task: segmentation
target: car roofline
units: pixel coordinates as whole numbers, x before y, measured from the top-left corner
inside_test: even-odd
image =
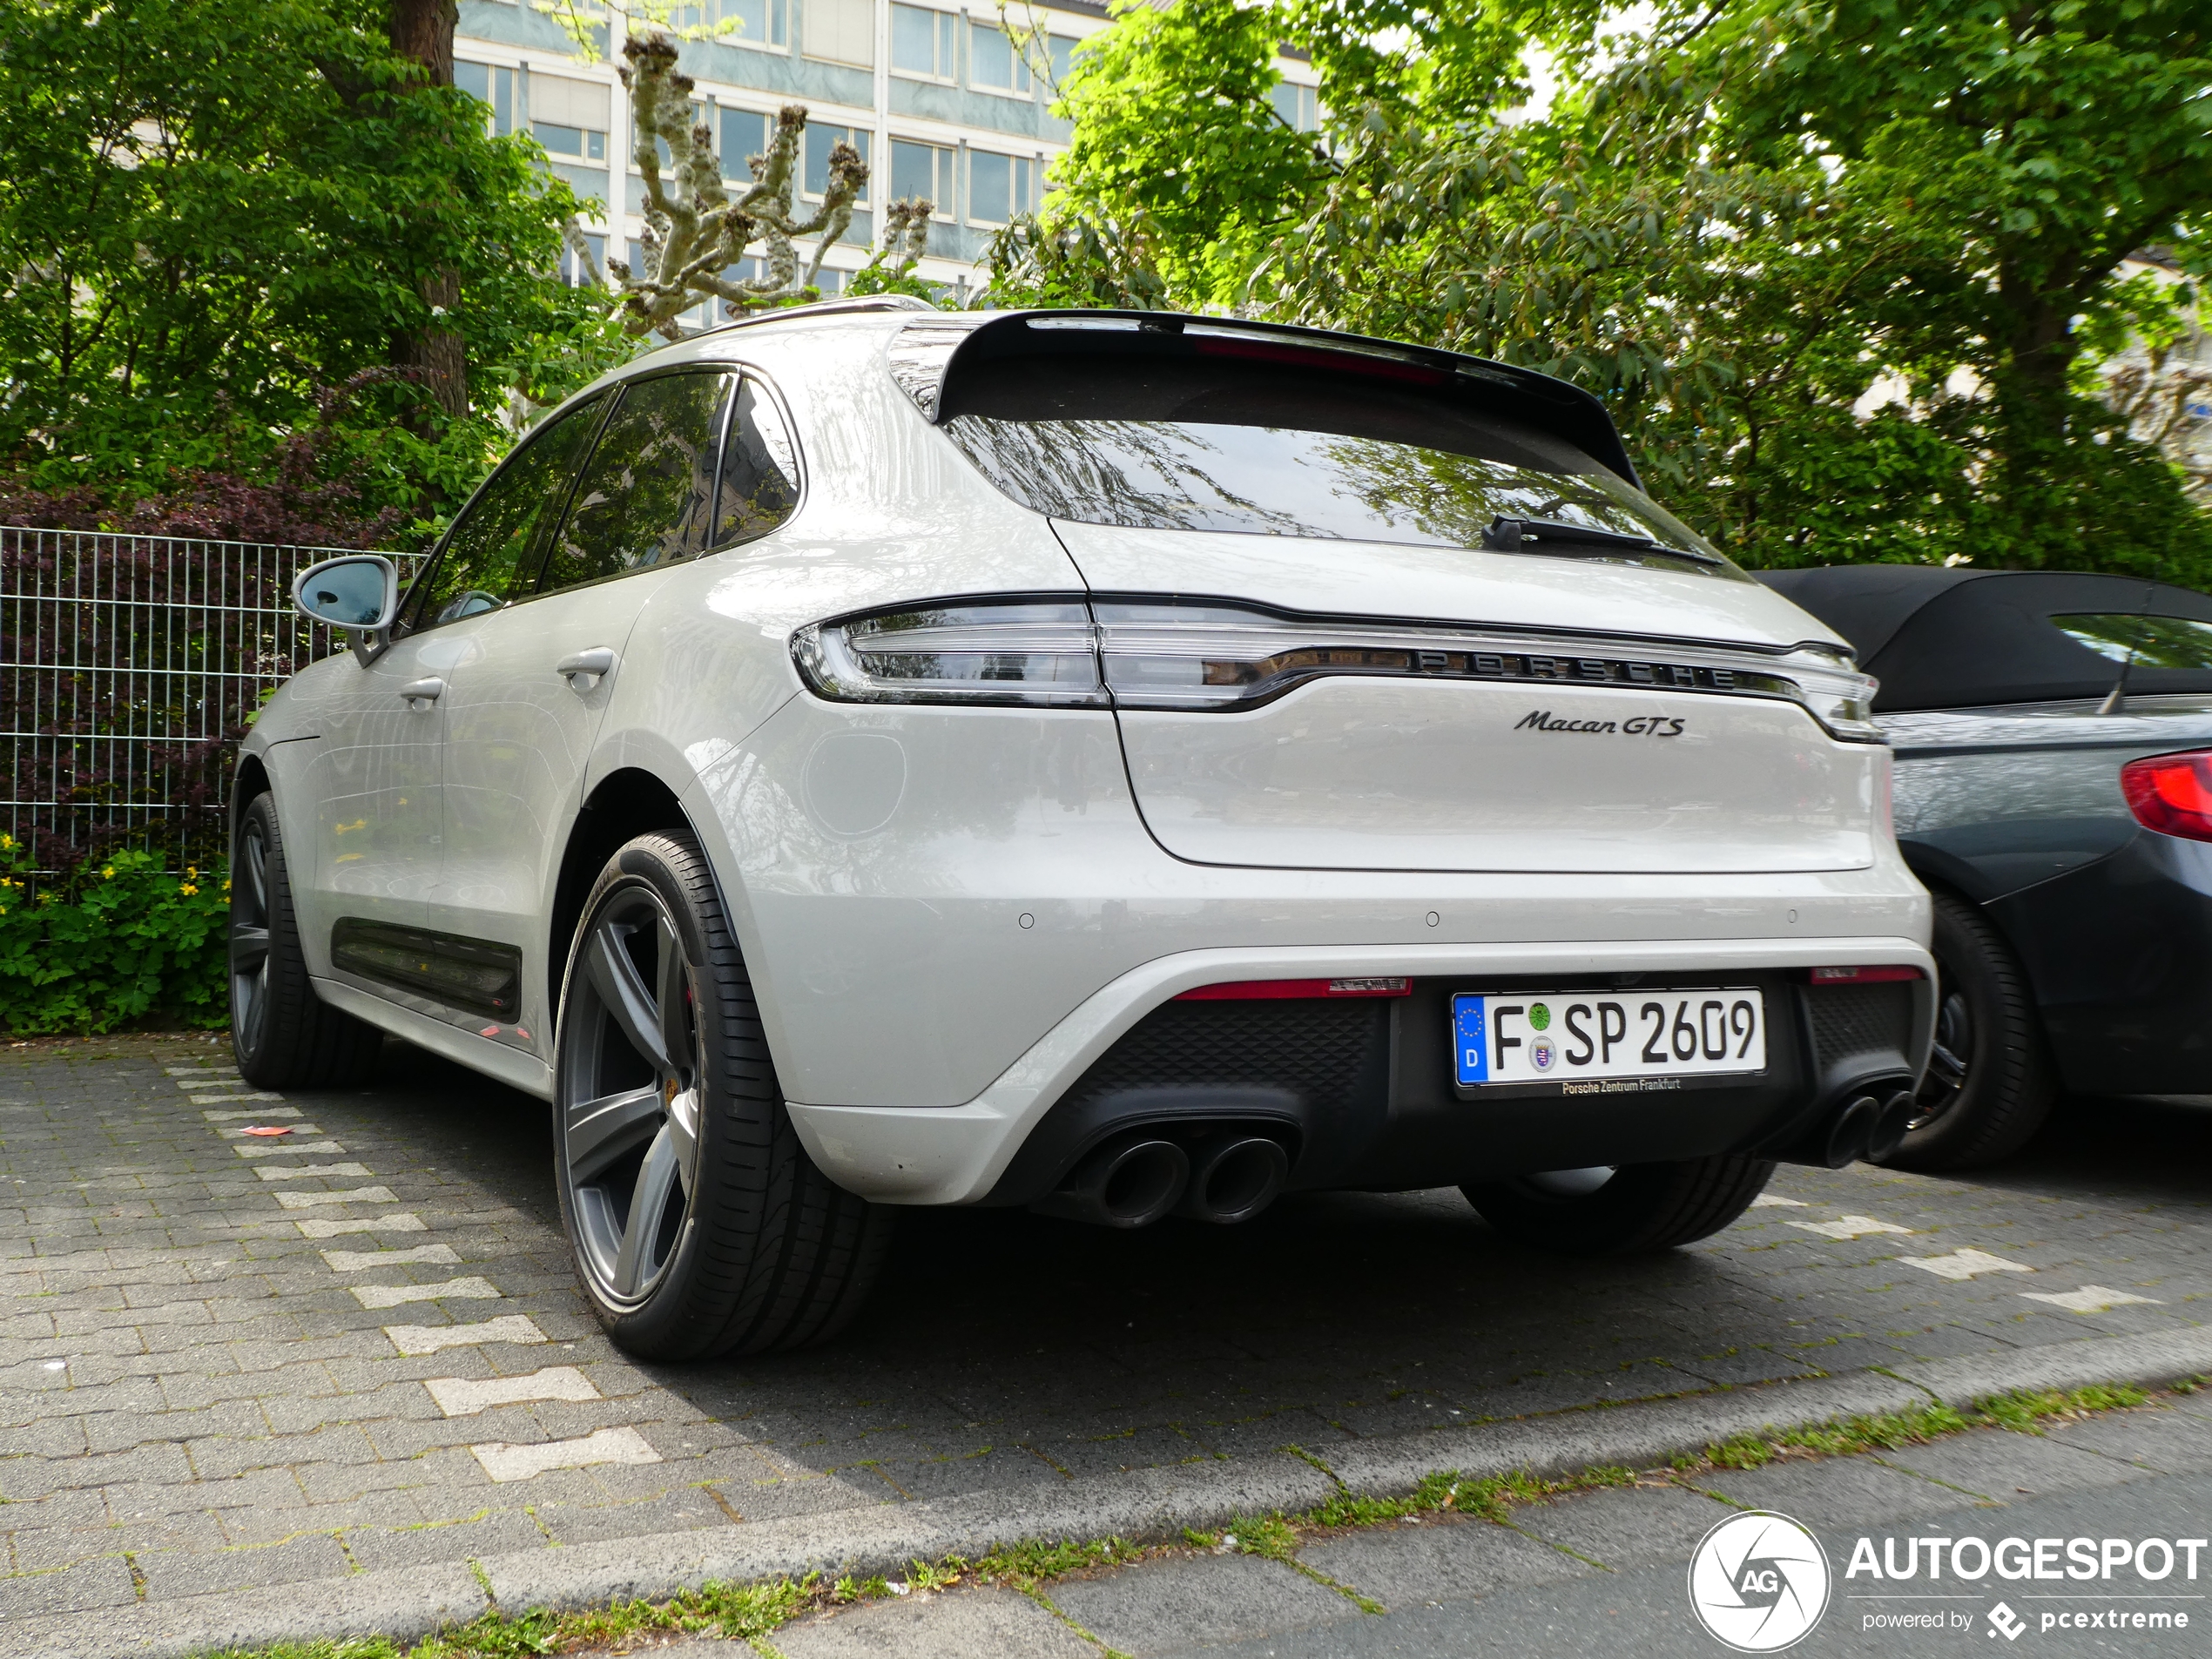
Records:
[[[1185,335],[1248,337],[1359,358],[1383,359],[1442,373],[1454,381],[1501,392],[1519,406],[1508,412],[1578,447],[1602,466],[1641,489],[1641,480],[1605,405],[1595,395],[1564,380],[1519,367],[1434,347],[1306,326],[1230,317],[1161,311],[1037,308],[983,314],[940,313],[914,318],[895,337],[892,347],[892,374],[927,420],[935,425],[943,420],[945,390],[962,367],[981,359],[1020,351],[1028,334],[1050,330],[1109,330],[1160,341]]]

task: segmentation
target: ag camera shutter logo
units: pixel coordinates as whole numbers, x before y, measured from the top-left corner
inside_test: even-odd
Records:
[[[1787,1649],[1809,1633],[1822,1616],[1831,1598],[1831,1575],[1825,1553],[1808,1528],[1787,1516],[1767,1512],[1750,1512],[1728,1518],[1708,1531],[1691,1556],[1688,1593],[1694,1613],[1709,1633],[1728,1647],[1745,1653],[1768,1653]]]

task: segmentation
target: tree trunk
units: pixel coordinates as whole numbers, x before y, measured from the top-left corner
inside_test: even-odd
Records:
[[[2075,305],[2065,292],[2055,292],[2047,272],[2006,260],[1999,266],[1999,292],[2006,316],[2004,350],[1992,388],[1996,401],[1997,493],[2008,521],[2009,557],[2032,568],[2041,563],[2038,549],[2054,537],[2062,541],[2079,535],[2081,526],[2066,523],[2067,492],[2058,487],[2060,455],[2068,443],[2068,378],[2080,344],[2069,328]]]
[[[454,43],[458,15],[457,0],[388,0],[387,31],[395,51],[422,66],[422,85],[451,87],[455,81]],[[469,410],[466,344],[462,335],[434,317],[428,326],[403,334],[394,343],[393,360],[398,366],[418,371],[442,411],[449,417],[462,417]],[[460,294],[458,273],[443,268],[422,279],[421,291],[426,305],[449,315],[457,308]]]
[[[448,87],[454,84],[454,44],[457,21],[457,0],[388,0],[388,34],[395,51],[424,66],[428,84]]]

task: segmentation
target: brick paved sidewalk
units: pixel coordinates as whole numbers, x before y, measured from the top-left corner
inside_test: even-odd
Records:
[[[1514,1507],[1505,1523],[1442,1514],[1308,1539],[1288,1562],[1245,1553],[1231,1534],[1213,1547],[1049,1582],[1035,1601],[1009,1588],[964,1588],[871,1602],[786,1626],[769,1640],[784,1659],[849,1659],[893,1652],[906,1659],[1096,1659],[1103,1648],[1136,1659],[1213,1654],[1303,1659],[1430,1655],[1470,1659],[1576,1653],[1707,1659],[1725,1650],[1695,1622],[1685,1581],[1693,1551],[1710,1528],[1745,1508],[1784,1514],[1811,1527],[1829,1561],[1831,1601],[1794,1655],[1897,1654],[1986,1649],[1993,1621],[2023,1620],[2039,1653],[2199,1656],[2212,1647],[2212,1554],[2202,1548],[2212,1494],[2212,1407],[2201,1397],[2052,1425],[2037,1435],[1990,1428],[1887,1453],[1672,1476],[1648,1471],[1635,1483]],[[2129,1562],[2094,1582],[2067,1575],[2064,1551],[2051,1551],[2041,1578],[1996,1573],[1987,1555],[1966,1557],[1967,1578],[1915,1538],[1960,1539],[2165,1539],[2145,1578]],[[695,1641],[670,1650],[664,1659],[745,1659],[745,1643]],[[1871,1540],[1870,1561],[1912,1567],[1909,1581],[1850,1570],[1859,1537]],[[1944,1629],[1898,1629],[1887,1620],[1942,1611]],[[2144,1619],[2115,1635],[2115,1611]],[[2200,1548],[2175,1550],[2173,1541],[2194,1535]],[[2056,1622],[2088,1615],[2087,1629]]]
[[[44,1045],[0,1053],[0,1621],[24,1621],[584,1542],[851,1512],[964,1494],[1014,1498],[1086,1477],[1235,1460],[1294,1443],[1314,1450],[1490,1419],[2195,1324],[2208,1288],[2209,1120],[2147,1107],[2085,1107],[2042,1153],[1981,1184],[1881,1173],[1783,1170],[1767,1203],[1715,1241],[1656,1260],[1565,1264],[1501,1245],[1454,1194],[1297,1198],[1238,1230],[1177,1224],[1123,1235],[1008,1212],[916,1212],[906,1217],[894,1269],[856,1331],[826,1351],[692,1368],[638,1366],[600,1338],[574,1290],[554,1198],[543,1106],[397,1044],[374,1088],[277,1099],[241,1089],[217,1046],[179,1037]]]

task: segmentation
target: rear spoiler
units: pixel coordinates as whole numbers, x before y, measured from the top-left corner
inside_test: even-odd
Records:
[[[933,424],[941,421],[965,372],[983,362],[1022,355],[1095,353],[1124,358],[1134,353],[1272,361],[1389,378],[1469,395],[1486,413],[1515,421],[1565,441],[1639,489],[1642,483],[1608,410],[1595,395],[1566,381],[1529,370],[1447,351],[1297,326],[1157,312],[1062,310],[999,313],[982,320],[957,314],[916,317],[894,336],[887,356],[892,376]]]

